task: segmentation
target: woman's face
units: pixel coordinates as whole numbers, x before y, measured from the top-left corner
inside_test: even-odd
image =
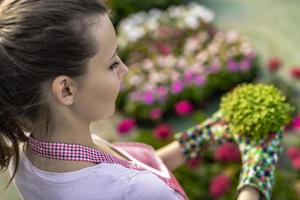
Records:
[[[119,59],[117,52],[117,41],[114,28],[108,16],[103,14],[95,25],[96,26],[93,30],[93,34],[96,38],[98,49],[98,53],[89,61],[88,68],[88,72],[81,87],[78,91],[76,95],[74,104],[76,112],[90,122],[100,120],[112,115],[115,109],[115,102],[120,89],[121,81],[123,77],[127,74],[128,70],[127,66]]]

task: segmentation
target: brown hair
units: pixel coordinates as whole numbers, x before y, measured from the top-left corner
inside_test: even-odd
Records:
[[[19,146],[20,142],[26,142],[27,138],[23,131],[30,131],[30,124],[39,120],[46,107],[43,102],[42,93],[42,87],[45,82],[53,79],[59,75],[67,75],[74,78],[83,76],[86,72],[86,65],[88,61],[97,51],[89,26],[93,23],[92,19],[108,12],[104,3],[100,0],[3,0],[0,5],[0,170],[6,171],[12,157],[15,156],[15,166],[13,175],[7,186],[11,183],[16,172],[19,161]]]

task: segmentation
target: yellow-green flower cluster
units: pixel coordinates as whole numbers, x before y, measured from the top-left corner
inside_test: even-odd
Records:
[[[243,134],[252,138],[260,139],[261,138],[265,138],[269,133],[273,133],[279,130],[291,120],[291,116],[294,109],[291,105],[287,103],[285,97],[278,89],[271,85],[257,84],[242,84],[238,86],[231,92],[222,97],[220,108],[223,115],[224,119],[228,121],[230,127],[233,132]]]

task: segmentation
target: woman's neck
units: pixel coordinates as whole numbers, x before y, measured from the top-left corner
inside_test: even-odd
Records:
[[[50,125],[47,131],[46,128],[41,126],[34,126],[31,132],[31,136],[38,140],[46,142],[61,142],[68,143],[79,144],[93,148],[97,147],[96,146],[93,141],[88,124],[78,123],[60,123],[50,124]]]

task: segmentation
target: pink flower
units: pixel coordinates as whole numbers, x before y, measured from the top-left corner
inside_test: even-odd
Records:
[[[281,67],[282,63],[280,59],[275,57],[273,58],[271,58],[268,62],[268,68],[270,72],[272,72],[276,71]]]
[[[300,115],[297,116],[293,119],[292,126],[293,129],[299,129],[300,131]]]
[[[211,73],[218,73],[219,72],[221,67],[219,63],[213,63],[215,64],[211,64],[209,69]]]
[[[296,79],[300,79],[300,67],[295,67],[293,68],[292,68],[290,72],[292,77]]]
[[[156,90],[156,91],[158,98],[164,98],[168,93],[168,88],[164,86],[159,86]]]
[[[252,60],[256,57],[256,53],[253,51],[252,51],[248,53],[247,52],[246,57],[247,59]]]
[[[300,157],[300,152],[298,148],[296,147],[290,147],[287,149],[287,153],[291,160],[293,160],[299,157]]]
[[[293,160],[292,161],[292,165],[294,168],[295,169],[299,170],[300,168],[300,157],[298,157]]]
[[[239,149],[235,143],[231,142],[226,142],[228,143],[223,144],[215,150],[214,156],[216,160],[221,161],[227,162],[228,161],[240,161],[241,156],[240,153]]]
[[[228,71],[233,72],[235,72],[239,70],[238,63],[237,62],[233,60],[229,60],[227,64],[227,67]]]
[[[193,113],[194,108],[192,104],[187,100],[181,100],[183,101],[178,101],[180,102],[176,103],[175,108],[175,112],[180,116],[186,116],[190,114],[192,111]]]
[[[151,110],[149,114],[149,118],[152,120],[155,120],[161,118],[162,113],[160,108],[155,108]]]
[[[128,134],[130,130],[131,131],[134,127],[135,129],[136,123],[136,121],[134,119],[128,118],[123,120],[118,124],[117,129],[119,134],[120,133],[122,135]]]
[[[166,139],[170,137],[172,132],[172,129],[170,125],[166,124],[161,124],[157,126],[154,130],[154,137],[160,139]]]
[[[251,67],[251,62],[249,60],[245,59],[241,61],[239,67],[240,65],[240,70],[243,71],[248,71]]]
[[[143,100],[145,104],[150,105],[154,102],[154,97],[152,93],[153,92],[145,92],[143,96]]]
[[[184,74],[184,80],[185,82],[189,82],[193,80],[193,72],[189,71],[186,71]]]
[[[143,94],[139,91],[134,91],[130,93],[129,98],[130,100],[135,101],[142,101],[143,99]]]
[[[176,94],[182,91],[183,89],[183,83],[182,82],[178,80],[178,81],[173,82],[171,86],[171,90],[173,94]]]
[[[231,186],[231,182],[229,178],[230,177],[228,177],[224,175],[218,175],[213,178],[210,184],[209,191],[211,196],[215,198],[221,197],[223,195],[229,190]]]

